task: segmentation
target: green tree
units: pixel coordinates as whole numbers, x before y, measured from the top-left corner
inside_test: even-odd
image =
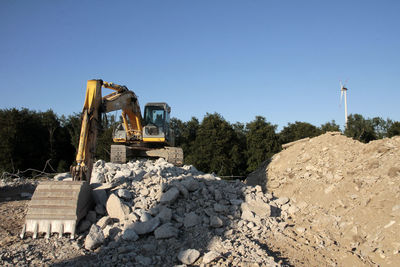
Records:
[[[15,109],[1,110],[0,115],[0,136],[2,152],[0,156],[0,161],[1,169],[7,171],[14,171],[18,170],[23,171],[29,168],[39,169],[43,169],[46,161],[50,158],[49,149],[49,138],[47,129],[43,123],[41,114],[27,109],[18,110],[14,108]]]
[[[332,122],[328,122],[326,123],[321,125],[320,127],[321,133],[325,133],[329,131],[340,131],[340,126],[337,124],[336,124],[335,120],[330,121]]]
[[[246,125],[247,131],[246,137],[247,141],[247,148],[246,152],[247,156],[247,171],[251,172],[258,168],[259,165],[264,161],[271,158],[273,155],[281,150],[281,145],[279,140],[279,136],[275,133],[277,126],[266,121],[265,117],[260,116],[256,116],[255,120],[254,120]]]
[[[236,175],[239,167],[231,159],[237,157],[238,150],[234,148],[237,141],[235,132],[231,125],[218,113],[211,114],[207,113],[199,127],[194,144],[192,148],[196,153],[193,154],[194,165],[201,170],[207,172],[214,172],[221,176],[232,175]]]
[[[244,124],[239,122],[237,122],[231,125],[234,131],[235,135],[235,142],[232,147],[232,157],[231,159],[235,167],[236,171],[235,170],[235,175],[242,176],[244,176],[248,174],[247,169],[247,152],[246,154],[247,147],[246,132],[246,128]]]
[[[381,139],[387,137],[388,130],[393,123],[394,122],[389,119],[385,120],[379,117],[373,117],[375,118],[369,119],[374,129],[375,134],[377,138],[377,139]]]
[[[321,130],[315,126],[309,123],[305,122],[300,122],[296,121],[295,123],[288,123],[288,125],[283,128],[279,135],[282,144],[288,143],[291,142],[308,137],[313,137],[317,136],[321,134]]]
[[[197,152],[194,148],[198,129],[200,125],[198,119],[193,116],[190,121],[186,122],[182,122],[181,120],[174,118],[171,119],[171,126],[175,133],[176,142],[176,146],[182,148],[184,153],[184,164],[195,164],[195,160],[194,157]]]
[[[387,133],[387,137],[391,137],[400,135],[400,122],[396,121],[395,123],[394,121],[388,129]]]
[[[65,119],[64,124],[64,126],[67,130],[68,131],[71,138],[70,141],[73,146],[75,149],[76,150],[78,149],[78,145],[79,141],[81,126],[81,115],[77,113],[72,114],[74,115],[69,115],[67,119]]]
[[[370,142],[368,141],[376,140],[377,138],[372,121],[373,120],[368,120],[363,117],[362,115],[358,114],[351,114],[348,118],[347,126],[344,132],[345,135],[352,138],[360,141],[366,143]]]
[[[110,161],[111,146],[113,143],[113,132],[118,123],[115,121],[115,117],[114,115],[110,115],[104,114],[102,117],[101,123],[98,132],[96,146],[96,156],[95,154],[96,159],[101,159],[106,161]]]

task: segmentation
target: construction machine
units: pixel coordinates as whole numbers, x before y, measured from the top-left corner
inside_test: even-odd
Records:
[[[142,157],[163,158],[176,165],[181,165],[183,161],[183,153],[181,148],[174,147],[174,134],[170,126],[170,115],[171,109],[167,103],[146,103],[143,117],[142,118],[138,97],[126,87],[100,80],[88,80],[87,85],[85,100],[81,118],[81,128],[75,164],[71,168],[72,181],[48,181],[39,183],[29,204],[25,222],[21,235],[22,239],[26,232],[32,232],[35,239],[40,232],[45,232],[47,238],[53,233],[59,233],[60,237],[64,233],[70,233],[72,238],[74,238],[77,223],[86,215],[89,209],[93,206],[92,193],[90,182],[95,156],[97,136],[102,114],[118,110],[122,111],[122,123],[114,129],[110,157],[112,162],[124,163],[132,157]],[[102,92],[103,87],[115,91],[103,97]]]
[[[170,115],[171,109],[167,103],[146,103],[143,119],[137,96],[125,86],[123,86],[98,80],[89,80],[87,86],[86,98],[82,114],[82,124],[76,160],[76,165],[71,170],[72,176],[77,180],[83,180],[90,181],[90,178],[96,145],[97,133],[97,129],[99,128],[100,114],[118,110],[122,110],[122,123],[116,127],[113,133],[113,139],[114,143],[111,147],[111,151],[110,156],[111,162],[120,163],[124,163],[129,159],[133,157],[146,157],[165,158],[167,161],[176,165],[182,165],[183,161],[183,153],[181,148],[174,147],[175,136],[170,126]],[[104,87],[114,90],[114,92],[103,97],[101,95],[101,88]]]

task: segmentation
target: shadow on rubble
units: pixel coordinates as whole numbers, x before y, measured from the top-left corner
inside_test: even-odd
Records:
[[[9,185],[2,187],[0,187],[0,203],[4,202],[13,201],[25,200],[29,200],[33,193],[36,187],[36,185],[30,184],[23,184],[21,185]]]
[[[271,163],[271,159],[269,159],[263,162],[262,162],[258,168],[247,176],[246,180],[246,184],[249,185],[254,186],[259,185],[261,186],[263,191],[267,193],[267,185],[268,179],[267,168],[270,163]]]
[[[151,232],[139,235],[139,239],[132,241],[122,239],[124,226],[122,222],[115,222],[113,230],[102,245],[93,252],[88,251],[86,255],[57,263],[51,266],[83,266],[87,265],[112,266],[172,266],[181,264],[177,257],[180,252],[187,249],[195,249],[200,252],[200,257],[194,264],[201,263],[204,255],[210,251],[222,252],[211,264],[218,262],[228,266],[259,266],[255,262],[263,266],[269,263],[262,258],[273,257],[275,262],[289,266],[288,260],[280,255],[280,253],[271,251],[267,246],[262,236],[252,233],[241,218],[240,204],[245,198],[243,192],[244,185],[240,180],[229,181],[210,179],[190,179],[189,183],[184,179],[177,179],[165,180],[161,187],[164,193],[158,196],[158,201],[149,202],[149,198],[141,197],[140,186],[135,187],[135,183],[141,181],[133,181],[131,191],[136,201],[125,202],[131,206],[132,214],[139,209],[145,210],[152,219],[159,218],[159,224]],[[165,208],[172,210],[172,216],[160,215]],[[156,230],[167,224],[169,226],[163,234]],[[171,191],[180,191],[177,198],[171,197]],[[145,185],[149,189],[160,182],[155,179],[154,183]],[[84,247],[84,237],[77,240],[79,245]],[[244,228],[248,229],[239,234]],[[112,188],[108,193],[113,193]]]

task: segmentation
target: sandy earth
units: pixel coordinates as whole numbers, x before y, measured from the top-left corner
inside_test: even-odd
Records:
[[[363,144],[336,133],[328,133],[317,137],[294,144],[274,156],[271,162],[265,164],[247,179],[249,184],[254,183],[260,184],[266,189],[265,196],[272,193],[276,199],[289,198],[290,203],[279,206],[282,212],[281,219],[271,220],[270,224],[276,224],[276,228],[269,225],[272,230],[262,232],[257,242],[259,248],[281,265],[302,266],[400,266],[400,137],[375,141],[368,144]],[[81,235],[75,240],[71,240],[67,237],[58,238],[55,234],[48,240],[43,239],[33,240],[29,237],[21,241],[19,235],[24,221],[29,195],[21,197],[21,193],[32,193],[36,184],[16,182],[15,185],[0,186],[0,263],[5,266],[54,265],[67,262],[77,264],[76,259],[82,259],[87,265],[97,252],[86,251],[83,247],[85,235]],[[251,228],[244,234],[251,235]],[[222,266],[229,261],[218,262]],[[248,266],[260,266],[259,263]]]
[[[266,169],[267,190],[280,197],[287,196],[299,207],[299,211],[292,216],[293,229],[286,239],[284,246],[281,242],[271,241],[276,248],[283,251],[295,263],[296,259],[306,259],[303,264],[295,265],[308,265],[307,260],[313,265],[317,263],[336,264],[340,266],[360,266],[367,265],[400,266],[400,137],[375,141],[365,144],[358,142],[336,133],[328,133],[312,139],[297,143],[276,155]]]

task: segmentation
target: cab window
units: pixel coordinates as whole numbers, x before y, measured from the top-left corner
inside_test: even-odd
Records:
[[[160,107],[146,107],[145,112],[146,113],[145,117],[145,121],[146,125],[150,124],[154,124],[161,127],[162,126],[164,125],[165,118],[165,114],[164,110],[159,108]]]

